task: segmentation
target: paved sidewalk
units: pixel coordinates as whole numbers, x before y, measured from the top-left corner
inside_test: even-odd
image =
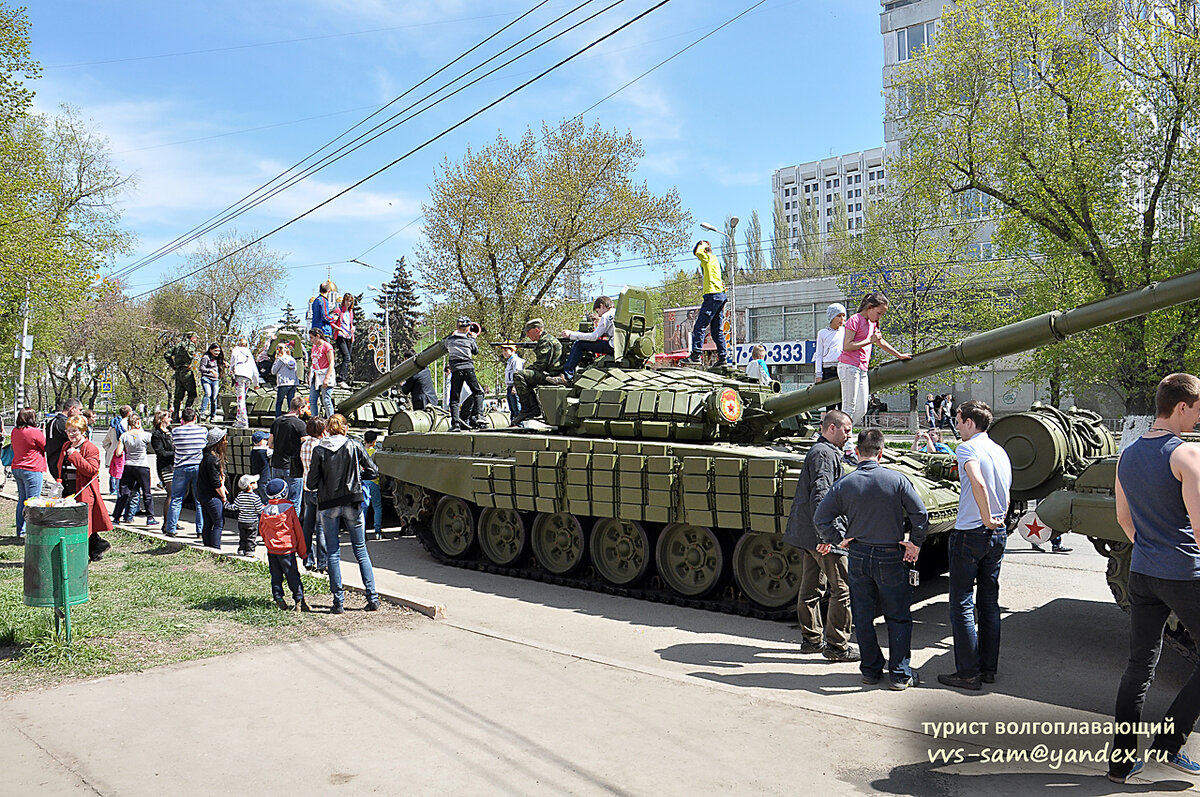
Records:
[[[756,701],[702,684],[671,681],[424,621],[412,630],[316,639],[18,696],[0,706],[0,771],[8,794],[199,795],[235,792],[261,795],[407,794],[614,794],[647,795],[845,793],[877,779],[887,779],[899,751],[915,747],[914,735],[873,724],[848,721],[774,703]]]

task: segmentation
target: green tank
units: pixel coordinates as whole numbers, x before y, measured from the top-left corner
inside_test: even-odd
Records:
[[[1065,412],[1036,404],[1029,412],[1005,416],[994,424],[991,436],[1008,451],[1014,467],[1013,497],[1016,508],[1013,514],[1014,526],[1028,539],[1043,539],[1070,532],[1082,535],[1107,559],[1106,578],[1115,602],[1126,612],[1129,608],[1128,581],[1133,546],[1117,523],[1114,492],[1118,443],[1096,414],[1072,408]],[[1200,663],[1200,646],[1172,613],[1165,631],[1166,642],[1187,658]],[[1200,435],[1184,435],[1192,442],[1200,442]]]
[[[254,431],[268,432],[275,420],[276,390],[269,385],[247,390],[248,428],[233,427],[236,414],[236,403],[232,388],[219,397],[223,419],[217,425],[227,428],[227,451],[226,472],[228,484],[235,485],[240,476],[251,472],[251,454]],[[383,395],[387,389],[412,375],[403,370],[411,366],[411,361],[405,361],[390,373],[400,375],[399,380],[389,381],[385,373],[365,387],[336,388],[330,393],[335,408],[346,416],[354,433],[360,435],[369,429],[388,431],[393,418],[403,409],[397,402]],[[296,395],[308,399],[308,389],[306,384],[307,332],[297,327],[283,327],[277,331],[269,348],[272,354],[278,343],[290,343],[297,361],[298,388]]]
[[[798,554],[781,541],[803,459],[813,440],[812,413],[841,399],[839,385],[826,381],[792,393],[781,393],[778,384],[763,386],[734,371],[646,367],[656,347],[649,298],[643,290],[628,287],[618,299],[613,355],[578,373],[573,386],[538,389],[545,425],[465,433],[440,431],[413,413],[399,412],[375,456],[381,472],[394,480],[395,509],[433,557],[444,563],[642,598],[764,617],[790,616],[799,585]],[[1061,313],[1054,311],[871,370],[872,389],[885,389],[963,366],[975,366],[1063,339],[1069,335],[1200,297],[1200,271]],[[886,453],[884,464],[907,475],[930,510],[930,535],[920,558],[924,569],[944,569],[946,533],[953,527],[958,498],[957,476],[951,457]]]

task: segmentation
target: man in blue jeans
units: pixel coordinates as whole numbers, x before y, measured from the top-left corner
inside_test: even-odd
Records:
[[[697,363],[701,361],[701,353],[706,333],[711,333],[716,349],[718,362],[723,363],[727,362],[727,353],[723,327],[723,311],[727,298],[724,290],[722,265],[713,252],[709,241],[703,240],[698,242],[694,248],[693,253],[700,261],[700,269],[704,295],[700,309],[695,320],[692,332],[691,352],[685,362]]]
[[[1155,399],[1156,417],[1150,429],[1122,452],[1116,468],[1115,495],[1117,521],[1133,545],[1129,577],[1130,654],[1115,702],[1115,725],[1119,728],[1140,726],[1144,704],[1161,652],[1164,628],[1172,611],[1194,639],[1200,632],[1200,510],[1200,446],[1182,441],[1182,434],[1192,431],[1200,419],[1200,378],[1178,372],[1165,377],[1158,386]],[[1163,763],[1192,776],[1200,775],[1200,764],[1192,761],[1182,749],[1200,714],[1200,666],[1195,667],[1165,713],[1163,726],[1139,761],[1137,736],[1131,731],[1115,734],[1107,778],[1123,784],[1146,763]]]
[[[889,656],[886,663],[892,690],[902,690],[920,683],[918,672],[910,667],[912,626],[909,564],[916,562],[927,531],[927,510],[908,477],[881,466],[884,437],[878,428],[860,431],[856,446],[859,468],[835,482],[818,506],[813,520],[821,543],[848,547],[847,578],[849,583],[852,618],[860,652],[860,668],[863,684],[874,685],[882,679],[885,663],[874,629],[875,604],[881,604],[888,631]],[[834,523],[838,517],[845,517],[846,528],[844,532]],[[905,540],[905,516],[912,528]]]
[[[993,683],[997,672],[1000,638],[999,575],[1007,538],[1005,526],[1013,468],[1005,450],[987,435],[993,412],[985,402],[973,400],[958,406],[955,418],[956,430],[963,440],[957,445],[956,454],[961,483],[957,518],[949,542],[949,593],[950,619],[954,642],[956,672],[949,674],[938,674],[938,681],[945,685],[973,691],[980,690],[982,682]]]
[[[177,527],[184,497],[190,487],[194,491],[198,476],[200,462],[207,439],[207,429],[196,423],[197,412],[194,407],[185,407],[181,412],[181,424],[172,429],[171,433],[175,451],[170,500],[165,514],[163,533],[170,537],[177,536]],[[203,527],[202,515],[198,503],[195,514],[197,535],[201,534]]]

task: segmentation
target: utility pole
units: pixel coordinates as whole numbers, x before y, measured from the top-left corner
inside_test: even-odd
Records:
[[[23,321],[21,338],[18,343],[19,371],[18,383],[15,400],[15,408],[18,412],[26,406],[25,393],[26,388],[25,381],[27,360],[31,350],[31,341],[28,331],[30,308],[30,284],[27,278],[25,296],[22,306]]]

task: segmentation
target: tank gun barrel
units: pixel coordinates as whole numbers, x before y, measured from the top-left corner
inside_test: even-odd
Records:
[[[976,366],[1063,340],[1071,335],[1133,318],[1200,298],[1200,270],[1194,270],[1144,287],[1094,301],[1064,312],[1053,311],[965,338],[957,343],[923,352],[907,360],[890,361],[870,370],[869,383],[872,390],[889,388],[964,366]],[[805,389],[779,395],[764,402],[763,407],[776,421],[838,402],[841,394],[839,382],[829,380]]]
[[[367,385],[356,391],[346,399],[338,403],[336,410],[344,415],[349,415],[387,390],[403,382],[446,355],[447,349],[444,341],[438,341],[410,358],[404,360],[387,373],[383,374]]]

